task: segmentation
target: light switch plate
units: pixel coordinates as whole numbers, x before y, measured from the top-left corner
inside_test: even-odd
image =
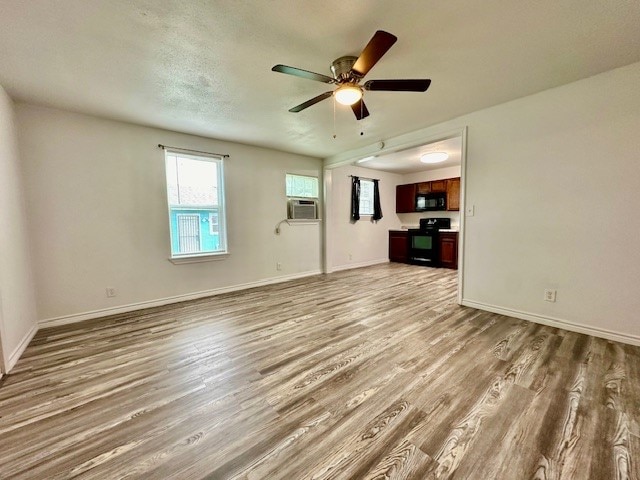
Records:
[[[475,211],[475,207],[473,204],[466,207],[466,215],[467,217],[471,217],[474,216]]]

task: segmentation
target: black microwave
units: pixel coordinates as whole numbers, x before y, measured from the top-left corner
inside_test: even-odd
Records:
[[[446,193],[435,193],[417,194],[416,198],[415,207],[415,211],[442,211],[446,210]]]

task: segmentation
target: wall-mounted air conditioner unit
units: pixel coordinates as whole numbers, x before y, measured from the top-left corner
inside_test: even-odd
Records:
[[[297,220],[311,220],[317,218],[317,202],[314,200],[290,199],[288,203],[288,219]]]

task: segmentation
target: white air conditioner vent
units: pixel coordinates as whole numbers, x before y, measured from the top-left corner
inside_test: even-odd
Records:
[[[309,220],[317,218],[317,204],[315,200],[311,200],[291,199],[288,203],[288,219],[299,220]]]

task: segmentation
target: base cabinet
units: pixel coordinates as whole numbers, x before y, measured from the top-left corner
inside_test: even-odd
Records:
[[[440,232],[438,235],[437,245],[438,251],[438,260],[435,266],[443,268],[458,269],[457,257],[458,253],[458,232]],[[389,259],[391,262],[410,263],[409,252],[409,235],[407,230],[389,230]]]
[[[458,232],[439,232],[439,266],[446,268],[457,269],[457,249]]]
[[[408,232],[405,230],[389,230],[389,260],[394,262],[407,263],[409,259],[408,252]]]

